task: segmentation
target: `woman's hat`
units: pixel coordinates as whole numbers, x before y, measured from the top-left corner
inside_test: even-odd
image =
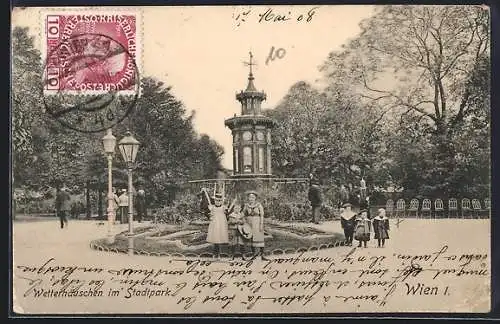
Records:
[[[237,226],[237,229],[241,236],[246,239],[248,240],[252,238],[253,236],[252,229],[250,225],[246,223],[245,223]]]
[[[222,199],[223,197],[221,193],[216,193],[214,197],[216,198],[214,199]]]
[[[351,207],[353,205],[349,203],[344,203],[342,206],[343,208],[347,207]]]
[[[251,194],[255,194],[253,195],[258,196],[260,195],[256,192],[258,191],[252,190],[248,190],[250,191],[246,191],[245,194],[247,196]]]

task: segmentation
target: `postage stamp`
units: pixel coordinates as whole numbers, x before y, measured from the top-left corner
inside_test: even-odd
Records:
[[[43,17],[44,29],[44,53],[47,57],[44,72],[45,81],[44,88],[44,94],[53,94],[62,91],[66,93],[99,93],[113,91],[131,94],[135,92],[138,75],[136,63],[140,57],[140,45],[138,41],[138,15],[131,13],[124,14],[104,13],[82,13],[73,14],[62,13],[56,14],[47,14]]]
[[[43,12],[40,17],[41,26],[43,75],[42,74],[43,98],[46,112],[65,127],[81,132],[92,133],[107,129],[122,121],[134,108],[140,92],[141,32],[141,12],[137,10],[124,11],[114,10],[83,10],[76,11],[52,11]]]

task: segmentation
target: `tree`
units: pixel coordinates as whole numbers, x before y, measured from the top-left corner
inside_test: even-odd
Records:
[[[290,88],[288,93],[277,107],[272,111],[265,112],[270,116],[278,120],[278,125],[274,132],[273,146],[274,164],[274,169],[279,172],[281,171],[291,174],[306,176],[317,168],[317,156],[321,150],[325,147],[324,137],[319,134],[323,132],[321,126],[329,104],[325,96],[321,94],[305,82],[298,82]]]
[[[276,108],[264,113],[278,120],[278,126],[273,132],[273,160],[275,173],[285,176],[307,176],[311,173],[328,183],[357,185],[361,176],[371,177],[372,183],[380,180],[377,175],[379,171],[379,128],[371,110],[362,108],[356,100],[346,92],[340,90],[333,95],[329,95],[313,88],[305,82],[298,82],[290,88],[288,93]]]
[[[192,160],[193,166],[192,165],[193,171],[191,175],[194,178],[208,179],[217,177],[217,173],[221,168],[221,162],[224,151],[223,147],[218,144],[217,142],[212,139],[206,134],[202,134],[199,139],[195,140],[195,152],[197,152],[197,156]]]
[[[171,93],[171,88],[152,78],[143,78],[142,83],[142,94],[137,103],[135,112],[129,116],[129,120],[117,126],[115,133],[123,135],[128,127],[141,144],[137,159],[136,175],[144,183],[154,202],[161,204],[169,201],[173,191],[182,183],[192,178],[205,177],[213,177],[217,169],[221,168],[222,147],[205,135],[199,138],[193,126],[194,113],[187,115],[183,103],[174,97]],[[120,158],[117,162],[117,167],[125,167]]]
[[[361,24],[362,31],[359,37],[349,43],[341,53],[332,53],[323,67],[323,71],[330,71],[329,77],[335,77],[340,69],[344,77],[347,68],[352,76],[351,80],[363,85],[363,93],[366,98],[384,103],[391,108],[400,108],[431,120],[439,133],[445,134],[464,118],[469,112],[469,103],[475,98],[469,85],[469,79],[481,61],[489,56],[489,16],[487,11],[480,7],[466,6],[385,6],[373,17],[368,19]],[[392,78],[392,83],[388,86],[387,77]],[[383,89],[381,83],[385,85]]]
[[[436,192],[447,193],[453,186],[453,176],[456,171],[457,139],[463,132],[467,132],[468,120],[477,114],[478,105],[484,110],[489,110],[489,94],[484,91],[476,91],[479,85],[489,79],[489,12],[478,6],[409,6],[385,6],[378,10],[374,16],[362,22],[360,35],[352,40],[339,52],[331,53],[322,68],[332,88],[336,88],[341,81],[356,89],[357,94],[368,103],[376,104],[387,119],[396,121],[401,117],[426,125],[429,158],[433,161],[426,173],[428,184]]]
[[[11,77],[12,83],[12,140],[14,181],[16,186],[23,186],[25,180],[37,174],[32,165],[39,163],[37,156],[40,152],[37,145],[40,139],[40,134],[36,132],[41,120],[42,109],[41,90],[41,74],[42,70],[40,53],[34,48],[33,39],[28,33],[28,28],[15,27],[12,33],[12,73]]]
[[[28,28],[15,28],[13,32],[13,69],[12,78],[13,100],[13,141],[14,175],[15,185],[19,187],[24,185],[36,189],[46,186],[59,187],[63,185],[85,189],[87,193],[87,215],[90,215],[91,196],[89,190],[97,190],[99,198],[107,180],[106,161],[102,146],[102,133],[82,133],[65,127],[45,113],[43,104],[42,81],[42,70],[40,53],[33,48],[33,38],[28,35]],[[169,195],[168,191],[190,178],[213,177],[221,167],[222,147],[207,135],[199,136],[194,129],[193,124],[194,113],[187,115],[184,105],[170,93],[171,88],[156,80],[147,77],[142,80],[142,95],[137,101],[135,111],[129,115],[128,119],[114,127],[114,132],[120,138],[128,128],[142,144],[138,155],[135,176],[136,182],[144,183],[156,202],[164,203]],[[125,164],[118,154],[114,161],[113,179],[117,184],[126,185]],[[121,98],[115,104],[122,104],[126,99]],[[72,101],[73,97],[69,96],[63,100]]]

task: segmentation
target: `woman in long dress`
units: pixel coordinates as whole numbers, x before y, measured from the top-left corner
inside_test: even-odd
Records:
[[[248,201],[245,205],[243,209],[243,214],[246,218],[250,225],[252,229],[252,241],[251,246],[254,257],[260,255],[262,260],[268,260],[264,255],[264,249],[265,245],[264,238],[264,211],[263,207],[261,203],[257,202],[257,193],[254,191],[248,191],[247,194]],[[255,250],[259,249],[258,254]]]
[[[225,212],[223,205],[223,198],[221,194],[215,194],[215,202],[212,206],[211,202],[209,206],[210,212],[210,222],[208,227],[207,238],[207,242],[214,244],[214,255],[218,258],[220,258],[221,245],[229,243],[228,232],[228,225]]]
[[[385,209],[381,208],[380,208],[377,215],[373,220],[373,226],[375,234],[375,239],[379,240],[378,241],[378,247],[384,247],[386,238],[387,239],[389,239],[388,230],[389,232],[389,221],[386,215]]]

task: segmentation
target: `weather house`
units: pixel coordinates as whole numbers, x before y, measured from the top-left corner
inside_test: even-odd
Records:
[[[271,130],[276,124],[275,120],[262,114],[262,101],[266,100],[266,94],[262,91],[258,91],[254,84],[254,78],[252,70],[254,64],[252,53],[250,53],[250,61],[245,64],[249,66],[248,84],[245,90],[236,94],[236,98],[241,105],[241,115],[230,118],[225,121],[225,125],[232,131],[233,143],[233,177],[269,177],[272,175],[271,166]]]

